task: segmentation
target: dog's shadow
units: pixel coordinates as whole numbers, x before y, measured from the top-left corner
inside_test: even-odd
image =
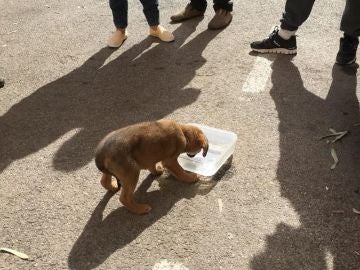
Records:
[[[93,269],[100,265],[115,251],[122,248],[137,238],[143,231],[169,212],[170,209],[179,201],[184,198],[189,199],[199,195],[203,196],[210,192],[212,188],[216,185],[217,181],[202,181],[191,185],[173,180],[171,176],[167,177],[163,176],[157,179],[159,185],[159,189],[148,192],[147,191],[155,180],[154,176],[148,175],[137,189],[135,196],[141,194],[139,201],[148,203],[152,206],[152,210],[148,215],[139,216],[132,214],[124,207],[120,207],[112,212],[103,219],[103,213],[107,204],[114,194],[111,191],[106,193],[95,209],[81,234],[74,245],[69,255],[68,264],[70,269]]]

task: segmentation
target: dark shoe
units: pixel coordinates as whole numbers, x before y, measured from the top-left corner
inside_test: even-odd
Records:
[[[349,36],[345,34],[344,33],[344,37],[340,39],[340,46],[336,59],[336,63],[340,65],[348,65],[354,63],[356,60],[356,53],[359,42],[357,38]]]
[[[4,79],[0,78],[0,88],[4,87],[5,83]]]
[[[231,12],[223,9],[218,9],[220,10],[217,10],[215,15],[209,23],[208,26],[209,29],[213,30],[222,29],[229,25],[232,20],[232,16]]]
[[[180,11],[179,13],[175,14],[169,18],[174,22],[179,22],[204,15],[204,12],[202,12],[196,9],[189,3],[184,10]]]
[[[296,36],[292,36],[289,40],[286,40],[280,37],[278,33],[280,28],[276,27],[275,27],[273,31],[269,36],[269,37],[261,41],[256,41],[251,43],[251,46],[250,44],[252,50],[261,53],[270,53],[291,54],[296,54],[297,52],[296,40]]]

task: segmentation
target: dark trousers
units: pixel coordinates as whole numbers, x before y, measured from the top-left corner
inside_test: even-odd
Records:
[[[315,0],[287,0],[285,6],[285,11],[283,14],[281,21],[281,28],[292,31],[294,31],[306,21],[310,14]],[[360,36],[360,0],[347,0],[345,8],[342,17],[340,28],[346,34],[350,36],[356,37]]]
[[[128,24],[128,1],[126,0],[110,0],[109,3],[110,3],[110,7],[112,11],[114,24],[115,24],[116,28],[126,28]],[[143,6],[143,11],[144,13],[149,26],[154,26],[159,25],[159,19],[158,0],[140,0]]]
[[[233,9],[233,4],[231,0],[213,0],[214,5],[213,6],[215,11],[217,11],[219,9],[223,9],[231,12]],[[191,0],[191,5],[196,9],[204,13],[207,7],[207,1],[205,0]]]

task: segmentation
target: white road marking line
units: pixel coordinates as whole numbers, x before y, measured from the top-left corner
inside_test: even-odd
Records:
[[[223,203],[221,199],[219,197],[218,201],[219,211],[221,214],[223,210]]]
[[[155,264],[152,269],[153,270],[190,270],[182,264],[180,263],[175,263],[169,262],[165,259],[166,260],[161,260],[160,262]]]
[[[328,250],[325,250],[325,259],[327,267],[327,270],[333,270],[334,268],[334,257],[332,253]]]
[[[243,93],[244,92],[253,93],[259,93],[264,91],[268,80],[270,76],[271,72],[271,64],[272,62],[266,58],[262,57],[256,57],[253,67],[246,80],[242,88]]]

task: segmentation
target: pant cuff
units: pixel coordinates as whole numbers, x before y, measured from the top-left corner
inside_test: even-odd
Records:
[[[202,0],[201,1],[197,0],[193,0],[190,2],[192,7],[197,10],[203,13],[206,11],[207,6],[207,2]]]
[[[214,10],[216,11],[220,9],[221,9],[231,12],[233,11],[233,3],[230,1],[225,1],[221,3],[215,3],[213,6]]]
[[[121,28],[125,28],[129,25],[127,23],[121,22],[122,23],[116,22],[114,20],[114,24],[117,29]]]
[[[281,24],[280,27],[285,30],[291,31],[295,31],[298,30],[298,27],[294,26],[292,26],[288,24],[283,20],[281,20]]]
[[[352,34],[351,34],[344,32],[344,37],[347,37],[354,40],[359,40],[359,36]]]

